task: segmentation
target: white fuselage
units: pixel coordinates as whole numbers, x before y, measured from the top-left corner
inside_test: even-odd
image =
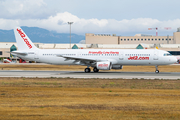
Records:
[[[177,60],[174,56],[170,56],[168,52],[162,50],[152,49],[38,49],[35,51],[24,51],[28,53],[26,56],[21,55],[17,55],[21,58],[27,60],[34,61],[51,64],[64,65],[80,65],[80,63],[76,62],[74,61],[76,60],[67,59],[63,57],[58,57],[57,55],[67,56],[72,57],[84,58],[105,61],[110,61],[115,65],[166,65],[175,63]]]

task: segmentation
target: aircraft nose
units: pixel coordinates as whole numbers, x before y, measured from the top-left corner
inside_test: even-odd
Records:
[[[178,62],[178,61],[177,57],[173,56],[168,60],[171,61],[171,64],[174,64]]]
[[[180,56],[176,57],[177,62],[179,63],[180,61],[180,57],[178,57]]]

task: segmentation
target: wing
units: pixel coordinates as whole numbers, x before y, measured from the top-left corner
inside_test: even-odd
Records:
[[[71,60],[84,61],[88,61],[95,62],[102,61],[102,60],[90,58],[79,57],[69,56],[61,55],[57,55],[57,57],[62,57],[67,59],[65,60]]]
[[[58,55],[57,56],[57,57],[61,57],[66,58],[65,61],[70,60],[74,60],[73,64],[74,63],[76,63],[81,62],[79,64],[85,65],[89,65],[96,64],[96,62],[104,61],[108,61],[106,60],[99,59],[89,58],[80,57],[72,56]]]
[[[57,56],[57,57],[61,57],[65,58],[65,61],[70,60],[74,60],[74,62],[73,63],[81,65],[86,65],[95,66],[97,62],[100,62],[109,61],[113,64],[117,64],[119,62],[117,60],[113,59],[107,59],[103,58],[105,59],[100,58],[102,59],[98,58],[97,59],[95,58],[88,58],[82,57],[72,56],[58,55]]]

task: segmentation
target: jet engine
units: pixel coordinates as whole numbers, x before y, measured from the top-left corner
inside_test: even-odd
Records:
[[[112,69],[122,69],[124,67],[121,65],[112,65]]]
[[[110,62],[97,62],[96,67],[98,68],[96,69],[103,70],[110,70],[112,67],[112,63]]]

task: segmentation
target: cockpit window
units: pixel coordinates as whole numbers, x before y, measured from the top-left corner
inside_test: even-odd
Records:
[[[164,56],[173,56],[169,53],[165,53]]]

